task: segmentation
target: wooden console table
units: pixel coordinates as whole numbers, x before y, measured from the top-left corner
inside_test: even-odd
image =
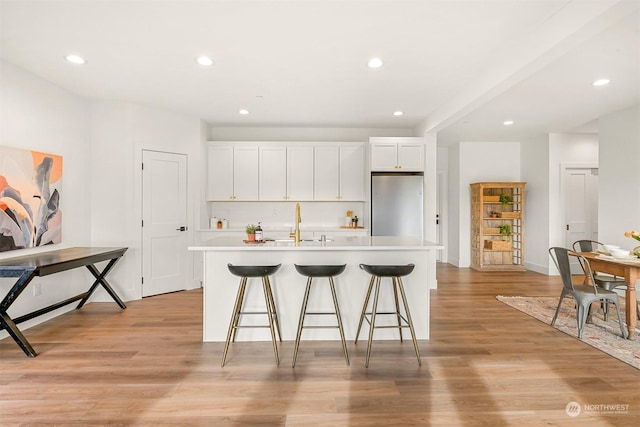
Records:
[[[34,358],[37,354],[17,326],[18,324],[54,310],[71,303],[81,300],[76,309],[80,309],[88,300],[99,285],[103,287],[120,307],[122,310],[127,307],[108,283],[105,278],[115,264],[124,254],[128,248],[74,247],[0,260],[0,277],[17,277],[17,280],[0,303],[0,330],[5,329],[22,349],[27,356]],[[89,270],[95,279],[88,291],[60,302],[13,319],[7,313],[9,308],[25,289],[35,276],[40,277],[84,266]],[[101,272],[95,267],[95,263],[110,260]]]

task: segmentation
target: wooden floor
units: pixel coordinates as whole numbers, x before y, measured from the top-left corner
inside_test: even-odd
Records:
[[[431,340],[420,342],[423,366],[417,364],[411,342],[375,342],[370,368],[364,369],[365,345],[349,343],[351,367],[345,366],[339,342],[302,342],[296,369],[291,369],[292,341],[281,344],[282,365],[276,368],[270,342],[234,344],[226,368],[219,367],[223,343],[201,343],[201,290],[187,291],[130,302],[127,309],[121,312],[115,304],[94,303],[25,331],[40,356],[28,360],[11,339],[0,340],[0,425],[5,426],[192,426],[284,425],[289,426],[405,426],[598,425],[631,426],[640,419],[640,371],[635,369],[575,339],[497,301],[495,295],[560,295],[559,279],[533,273],[480,273],[441,264],[438,268],[439,289],[432,292]],[[570,402],[578,402],[583,413],[571,418],[565,409]],[[618,405],[623,413],[607,414],[603,405]]]

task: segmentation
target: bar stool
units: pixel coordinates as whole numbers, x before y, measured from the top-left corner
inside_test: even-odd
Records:
[[[295,268],[300,274],[308,277],[298,325],[294,351],[292,367],[295,367],[302,332],[302,328],[327,329],[339,328],[345,359],[348,367],[350,363],[339,308],[334,285],[333,277],[339,275],[345,270],[346,264],[340,265],[300,265],[294,264]],[[328,278],[334,306],[335,312],[308,312],[306,311],[313,278],[324,277]],[[335,315],[337,319],[337,326],[304,326],[304,320],[306,315]]]
[[[276,337],[276,332],[281,342],[282,340],[281,333],[276,310],[275,302],[269,280],[269,276],[274,274],[280,268],[281,264],[269,266],[243,266],[233,265],[229,263],[228,268],[233,275],[241,277],[240,283],[230,322],[223,355],[221,366],[224,367],[229,346],[231,341],[235,342],[236,335],[238,328],[270,328],[273,346],[276,362],[279,366],[279,358]],[[265,300],[266,312],[245,312],[241,310],[244,302],[244,297],[248,278],[262,278],[263,292]],[[259,314],[267,314],[269,325],[251,325],[243,326],[239,325],[241,315],[256,315]]]
[[[401,277],[410,274],[414,269],[414,264],[402,265],[375,265],[359,264],[360,268],[368,273],[372,275],[360,318],[355,341],[357,343],[363,320],[366,319],[370,326],[365,367],[368,367],[370,357],[373,338],[373,333],[375,328],[398,328],[400,335],[400,341],[403,342],[402,332],[402,328],[409,328],[411,334],[418,363],[421,367],[421,361],[413,324],[404,289]],[[383,277],[390,277],[392,280],[395,305],[395,311],[391,312],[378,312],[378,303],[380,288],[380,282]],[[395,315],[397,318],[398,326],[375,326],[376,315]],[[375,293],[371,312],[366,312],[374,284],[375,282]],[[406,316],[406,319],[400,312],[398,297],[398,288],[400,292]],[[370,316],[371,320],[366,317]]]

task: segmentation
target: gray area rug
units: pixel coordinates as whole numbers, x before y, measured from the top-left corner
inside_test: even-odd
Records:
[[[614,308],[610,307],[609,320],[604,322],[601,309],[592,310],[592,317],[593,323],[587,323],[584,328],[582,341],[640,370],[640,330],[636,328],[635,336],[630,340],[622,339]],[[496,296],[497,300],[512,307],[549,325],[555,312],[558,302],[558,298],[552,297],[516,297]],[[565,298],[554,327],[576,338],[578,334],[576,318],[576,311],[573,300],[569,298]]]

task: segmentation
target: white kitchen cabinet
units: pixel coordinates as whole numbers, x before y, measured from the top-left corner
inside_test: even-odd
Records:
[[[363,201],[365,192],[364,159],[364,145],[356,146],[316,146],[314,157],[314,201]]]
[[[409,172],[416,171],[424,171],[424,144],[421,138],[404,137],[402,138],[385,138],[370,138],[371,144],[371,171],[391,171],[396,172],[405,171]]]
[[[243,201],[257,200],[258,196],[258,147],[244,147],[240,146],[234,148],[234,200]]]
[[[313,146],[301,146],[299,147],[287,147],[287,196],[288,200],[305,201],[313,200],[314,194],[314,150]]]
[[[314,199],[320,201],[334,201],[339,200],[339,147],[335,146],[316,146],[314,150]]]
[[[340,200],[351,201],[361,201],[365,200],[365,150],[363,145],[358,146],[350,146],[340,147],[340,162],[339,166],[340,172]]]
[[[287,194],[287,149],[283,146],[260,146],[260,157],[259,200],[266,201],[279,201],[286,200]]]
[[[313,146],[290,147],[265,145],[260,147],[260,163],[259,196],[261,201],[280,201],[284,200],[299,201],[313,200]]]
[[[216,201],[242,201],[258,199],[258,148],[254,146],[209,145],[207,155],[208,176],[207,183],[207,200]]]

